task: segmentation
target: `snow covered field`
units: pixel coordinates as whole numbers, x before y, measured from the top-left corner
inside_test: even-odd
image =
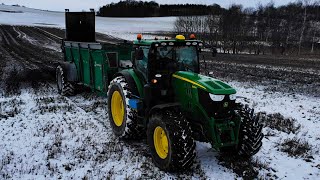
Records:
[[[124,39],[131,40],[135,40],[138,33],[163,32],[168,32],[173,30],[173,25],[176,18],[174,17],[148,18],[114,18],[96,17],[96,32],[106,33],[113,36]],[[65,19],[64,12],[55,12],[32,9],[20,7],[15,7],[3,5],[0,5],[0,24],[20,25],[33,26],[41,26],[52,27],[65,28]],[[149,36],[145,36],[146,38]]]
[[[205,144],[200,144],[199,149],[198,167],[195,167],[193,173],[181,174],[169,174],[159,171],[152,163],[151,157],[145,144],[140,142],[123,142],[116,139],[108,123],[105,123],[107,119],[106,106],[106,102],[104,98],[94,96],[87,94],[83,94],[70,98],[58,96],[53,84],[49,84],[37,91],[30,89],[26,89],[22,90],[20,95],[0,98],[1,109],[1,113],[12,117],[2,118],[0,124],[1,130],[0,155],[1,159],[0,170],[0,177],[24,179],[32,178],[41,179],[56,179],[60,177],[67,179],[73,178],[80,179],[86,177],[90,179],[105,179],[108,177],[112,179],[123,179],[127,177],[131,179],[142,178],[166,178],[183,177],[188,178],[213,177],[225,177],[232,180],[235,176],[231,171],[219,165],[215,157],[216,153],[211,152],[210,147]]]
[[[245,101],[251,102],[256,111],[265,113],[271,117],[266,119],[271,122],[266,122],[266,127],[264,130],[265,137],[263,143],[263,147],[257,155],[258,159],[268,165],[269,169],[273,173],[280,179],[318,179],[320,176],[320,114],[320,98],[311,97],[300,95],[285,93],[265,91],[267,87],[259,86],[252,87],[252,85],[238,82],[230,82],[230,84],[238,90],[238,95],[247,99],[240,99],[240,101],[247,102]],[[302,141],[299,143],[307,142],[310,146],[310,150],[304,152],[301,147],[302,154],[288,155],[288,153],[283,152],[279,149],[283,148],[283,143],[287,140],[296,139]],[[293,151],[294,148],[298,148],[299,144],[294,144],[289,147]],[[267,174],[259,174],[263,177]]]
[[[0,27],[0,140],[0,179],[104,179],[108,178],[113,179],[231,179],[239,178],[286,179],[320,179],[320,97],[296,92],[285,92],[280,89],[273,89],[274,81],[265,76],[265,83],[258,85],[251,80],[244,82],[239,79],[222,78],[238,90],[239,101],[251,104],[259,112],[263,112],[267,118],[265,124],[263,146],[260,152],[249,162],[238,161],[227,157],[223,157],[206,143],[197,143],[197,156],[195,164],[190,172],[179,174],[173,174],[162,172],[153,165],[145,140],[141,142],[133,141],[128,142],[120,141],[113,135],[111,128],[107,122],[106,99],[85,92],[73,97],[67,98],[58,95],[52,80],[38,83],[22,82],[14,83],[14,76],[20,75],[12,73],[12,69],[24,68],[34,70],[44,67],[38,66],[40,60],[32,59],[28,51],[24,52],[29,55],[24,57],[20,47],[27,47],[29,43],[30,52],[43,50],[43,57],[50,58],[50,62],[62,55],[58,53],[59,45],[56,41],[43,37],[38,34],[32,37],[32,29],[14,28],[9,32],[9,27]],[[173,29],[174,18],[97,18],[97,31],[127,39],[134,39],[137,32],[169,31]],[[64,28],[64,13],[42,11],[25,8],[0,5],[0,24],[57,27]],[[302,72],[307,73],[309,69],[287,69],[271,65],[269,66],[259,66],[261,72],[280,72],[290,74]],[[243,68],[247,70],[254,67],[249,65],[239,65],[238,69]],[[319,69],[315,68],[310,72],[319,78]],[[221,62],[226,67],[235,65]],[[26,36],[20,34],[15,31],[24,32]],[[19,44],[19,48],[11,47]],[[4,35],[11,36],[5,39]],[[315,60],[316,65],[320,60]]]

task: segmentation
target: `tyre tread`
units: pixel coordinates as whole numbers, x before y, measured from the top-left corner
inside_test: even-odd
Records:
[[[169,137],[171,142],[172,152],[171,162],[165,167],[159,167],[159,163],[155,163],[160,169],[171,172],[183,171],[189,169],[193,164],[196,156],[195,147],[196,146],[194,140],[192,136],[192,131],[189,123],[184,116],[180,111],[169,109],[171,110],[166,110],[158,112],[152,115],[148,127],[148,138],[149,146],[153,146],[153,131],[149,129],[153,124],[155,119],[158,121],[163,121],[169,133]],[[153,156],[157,156],[156,152]]]
[[[58,66],[56,70],[56,82],[58,85],[58,73],[60,73],[62,83],[61,92],[58,88],[59,93],[63,96],[71,96],[75,95],[75,87],[73,83],[66,80],[65,74],[63,68],[60,66]]]
[[[109,86],[108,89],[108,94],[109,96],[109,92],[112,86],[116,85],[121,87],[120,89],[122,90],[125,97],[126,105],[126,109],[130,111],[126,113],[128,113],[127,116],[126,127],[124,131],[119,137],[125,139],[140,139],[143,135],[143,129],[140,125],[139,127],[137,113],[135,110],[131,109],[128,103],[132,95],[132,93],[128,84],[123,76],[118,76],[111,81]],[[111,112],[112,111],[108,109],[109,118],[112,118]]]
[[[239,139],[238,154],[242,156],[249,157],[253,156],[255,154],[259,151],[262,146],[262,140],[264,136],[262,132],[263,126],[260,122],[260,114],[254,114],[254,110],[248,107],[249,106],[244,106],[242,105],[240,109],[239,107],[238,114],[240,115],[241,119],[241,124],[240,128]]]

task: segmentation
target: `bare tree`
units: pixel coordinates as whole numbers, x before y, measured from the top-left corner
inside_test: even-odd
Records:
[[[265,6],[260,5],[257,9],[244,9],[238,5],[231,5],[230,8],[221,10],[220,13],[214,14],[214,12],[207,16],[190,16],[178,17],[175,26],[175,31],[188,35],[192,33],[196,33],[198,38],[213,46],[219,47],[226,53],[237,53],[247,51],[251,53],[254,48],[256,54],[264,54],[269,52],[274,53],[279,53],[284,54],[297,53],[300,55],[307,50],[312,53],[318,53],[317,46],[320,39],[320,1],[309,0],[305,0],[278,7],[274,6],[272,2]]]
[[[320,25],[319,16],[320,18],[319,11],[320,7],[319,4],[320,6],[320,1],[316,1],[314,4],[314,7],[316,7],[316,16],[315,23],[313,23],[313,34],[312,38],[311,53],[314,53],[314,46],[316,42],[316,36],[318,32],[319,34],[319,29]]]
[[[303,39],[304,32],[306,27],[307,15],[307,8],[310,2],[310,0],[304,0],[304,10],[303,21],[302,25],[301,32],[299,40],[299,44],[298,55],[301,55],[301,46]]]

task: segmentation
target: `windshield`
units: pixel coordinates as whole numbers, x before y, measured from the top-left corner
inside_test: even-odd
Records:
[[[198,68],[197,48],[195,47],[197,46],[163,46],[165,47],[161,47],[157,48],[157,59],[170,59],[176,61],[178,65],[178,70],[187,71],[197,72]]]

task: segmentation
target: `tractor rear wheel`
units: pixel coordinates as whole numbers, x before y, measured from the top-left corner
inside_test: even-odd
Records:
[[[153,160],[156,166],[160,168],[161,170],[174,172],[177,171],[182,171],[188,169],[193,165],[194,159],[196,155],[195,150],[195,143],[193,138],[191,129],[189,123],[179,110],[164,110],[156,113],[151,116],[149,120],[147,131],[147,140],[151,153]]]
[[[56,81],[57,85],[58,93],[64,96],[73,96],[75,93],[75,88],[73,84],[67,80],[65,73],[66,74],[61,66],[58,66],[56,69]]]
[[[239,136],[239,144],[237,150],[239,155],[243,157],[250,157],[257,153],[260,149],[262,145],[262,140],[264,136],[262,132],[263,126],[260,119],[260,114],[254,114],[254,110],[248,107],[247,105],[245,106],[242,105],[237,111],[241,118],[241,122]]]
[[[129,86],[124,77],[120,76],[113,79],[110,83],[108,93],[108,111],[109,121],[115,135],[121,138],[128,139],[136,139],[140,138],[143,131],[141,126],[138,125],[138,121],[137,112],[135,109],[130,108],[128,103],[132,93]]]

